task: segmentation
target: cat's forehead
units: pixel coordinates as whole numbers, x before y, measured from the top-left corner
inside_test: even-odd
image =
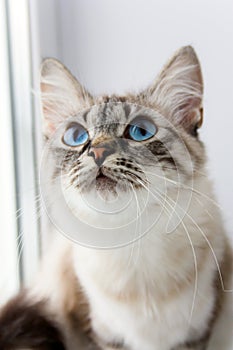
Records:
[[[125,127],[133,119],[138,116],[149,117],[153,119],[160,119],[161,115],[157,111],[142,105],[125,101],[126,102],[122,102],[111,101],[106,103],[97,104],[82,113],[82,117],[86,125],[89,127],[97,129],[104,129],[104,128],[112,130],[119,128]]]
[[[129,115],[136,109],[136,105],[131,104],[126,102],[108,102],[104,103],[98,104],[94,106],[87,112],[86,117],[86,122],[96,126],[103,126],[106,124],[116,124],[127,123],[128,121]]]

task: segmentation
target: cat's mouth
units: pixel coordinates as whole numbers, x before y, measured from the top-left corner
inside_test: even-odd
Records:
[[[98,174],[97,172],[96,180],[101,180],[102,182],[102,180],[104,181],[109,178],[105,175],[103,173],[102,169],[99,169]]]
[[[100,168],[97,174],[96,179],[96,189],[99,190],[115,190],[117,183],[118,182],[114,179],[113,179],[105,174],[104,173],[102,169]]]

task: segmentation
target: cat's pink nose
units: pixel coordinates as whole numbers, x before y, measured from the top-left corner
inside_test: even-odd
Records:
[[[113,152],[112,148],[105,146],[107,147],[91,147],[88,153],[88,155],[93,157],[96,164],[100,167],[103,163],[107,156],[113,153]]]
[[[94,158],[97,159],[102,158],[104,153],[106,150],[106,148],[102,147],[99,148],[93,147],[92,146],[91,150],[94,154]]]

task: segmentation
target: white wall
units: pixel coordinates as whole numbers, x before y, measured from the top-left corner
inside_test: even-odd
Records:
[[[122,93],[131,89],[140,89],[149,83],[172,53],[180,46],[190,44],[194,46],[201,60],[205,83],[205,121],[201,135],[207,146],[210,161],[209,165],[211,177],[215,180],[218,197],[223,208],[224,216],[229,233],[233,236],[233,217],[232,213],[233,201],[233,119],[232,110],[233,90],[232,86],[233,76],[232,64],[233,60],[233,2],[229,0],[156,0],[56,0],[42,0],[38,3],[40,7],[41,31],[41,56],[54,56],[61,59],[90,91],[95,93],[110,92]]]

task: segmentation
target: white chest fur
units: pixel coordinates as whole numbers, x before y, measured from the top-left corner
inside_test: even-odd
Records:
[[[78,253],[75,259],[76,270],[80,280],[88,296],[90,304],[92,324],[94,330],[103,343],[119,342],[123,341],[127,349],[138,350],[169,350],[174,346],[185,341],[189,337],[198,339],[207,327],[214,301],[214,296],[212,285],[214,270],[212,257],[208,256],[205,261],[205,267],[186,284],[185,279],[187,265],[187,256],[191,260],[190,264],[193,265],[193,258],[188,251],[178,275],[170,276],[173,270],[171,266],[176,267],[172,257],[161,267],[156,266],[158,262],[155,255],[150,256],[149,247],[144,247],[147,252],[148,259],[143,253],[143,247],[141,247],[140,271],[135,272],[135,267],[127,267],[125,259],[128,248],[124,248],[122,252],[94,252],[78,247]],[[184,274],[183,284],[175,283],[176,276]],[[163,259],[160,254],[158,258]],[[116,260],[118,254],[118,264]],[[166,264],[170,264],[170,269]]]

